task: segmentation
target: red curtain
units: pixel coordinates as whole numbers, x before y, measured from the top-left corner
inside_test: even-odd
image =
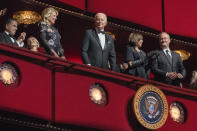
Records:
[[[85,0],[57,0],[59,1],[73,6],[79,8],[83,10],[85,9]]]
[[[150,27],[151,28],[161,31],[162,29],[162,17],[161,0],[120,0],[116,1],[112,0],[88,0],[88,5],[87,3],[88,11],[93,12],[103,12],[110,16],[118,18],[129,21],[135,23]]]
[[[107,14],[109,16],[117,18],[131,22],[149,27],[159,31],[162,31],[162,0],[148,0],[150,1],[144,0],[120,0],[116,1],[112,0],[87,0],[87,10],[90,12],[103,12]],[[196,30],[197,28],[197,17],[194,16],[195,12],[197,11],[196,7],[197,1],[195,0],[179,1],[181,0],[164,0],[164,4],[165,24],[165,28],[166,32],[179,35],[197,38]],[[85,9],[85,0],[58,0],[58,1],[74,6],[83,10]]]
[[[167,32],[179,35],[191,37],[197,38],[197,32],[196,34],[197,26],[197,17],[194,15],[197,11],[196,4],[197,6],[197,1],[195,0],[183,0],[185,1],[177,0],[165,0],[165,16],[166,32]]]

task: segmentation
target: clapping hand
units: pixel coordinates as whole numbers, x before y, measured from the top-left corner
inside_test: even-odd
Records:
[[[18,37],[17,41],[20,43],[24,41],[26,36],[26,33],[24,32],[23,31],[19,37]]]
[[[7,10],[7,8],[0,10],[0,16],[6,15],[5,14]]]

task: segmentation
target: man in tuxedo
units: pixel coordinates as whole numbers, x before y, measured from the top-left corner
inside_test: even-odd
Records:
[[[18,27],[17,21],[11,18],[9,18],[6,22],[5,27],[5,31],[1,33],[0,34],[0,41],[14,45],[19,47],[23,47],[24,46],[24,42],[23,41],[25,40],[26,34],[25,32],[21,33],[21,35],[17,38],[19,39],[15,39],[14,36],[17,30],[17,25]]]
[[[161,49],[161,50],[158,51],[158,56],[153,62],[152,71],[155,76],[155,80],[161,82],[177,86],[181,86],[181,80],[185,77],[186,73],[185,69],[182,62],[181,58],[179,54],[170,50],[169,46],[171,41],[170,38],[169,34],[165,33],[167,32],[161,32],[159,36],[159,41]]]
[[[110,69],[115,71],[116,65],[116,55],[114,46],[114,42],[113,38],[104,31],[104,29],[107,24],[107,16],[103,13],[97,13],[94,20],[95,22],[95,28],[86,30],[82,44],[81,53],[82,59],[84,64],[91,65],[89,66],[94,66],[106,69]]]

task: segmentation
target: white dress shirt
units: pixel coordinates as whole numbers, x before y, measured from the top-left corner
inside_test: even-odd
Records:
[[[166,52],[167,54],[166,50],[168,50],[168,53],[171,57],[172,58],[171,52],[170,49],[165,49],[163,50],[165,54],[166,55],[167,55]]]
[[[105,34],[101,33],[98,33],[98,36],[101,44],[102,50],[104,50],[105,44]],[[105,30],[100,30],[103,31]]]

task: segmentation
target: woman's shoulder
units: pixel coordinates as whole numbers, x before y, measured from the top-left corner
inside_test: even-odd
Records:
[[[42,20],[39,24],[39,27],[40,31],[44,31],[48,29],[48,25],[43,21]]]
[[[46,32],[51,33],[58,32],[58,31],[55,27],[48,25],[44,22],[41,22],[39,26],[41,26],[39,28],[41,33],[42,32]]]
[[[135,46],[131,46],[130,44],[127,44],[127,49],[132,49],[133,51],[134,47]]]
[[[42,22],[41,20],[40,25],[47,26],[47,23],[43,21]]]
[[[127,45],[127,52],[128,52],[132,53],[135,52],[135,50],[133,46]]]

